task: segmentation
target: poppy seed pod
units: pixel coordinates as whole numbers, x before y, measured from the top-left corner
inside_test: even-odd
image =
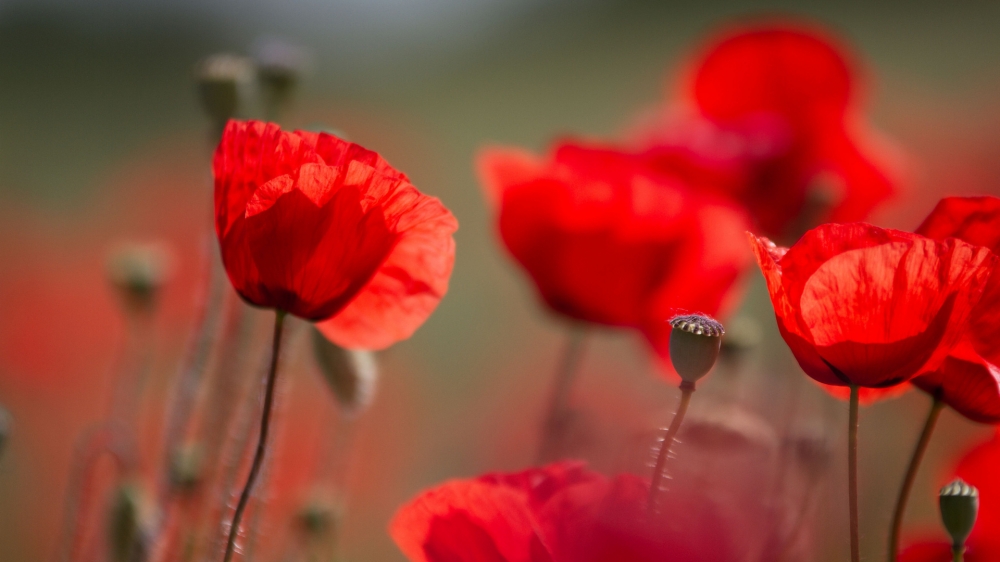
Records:
[[[346,416],[353,417],[367,409],[373,398],[378,374],[374,354],[370,351],[345,349],[331,342],[317,329],[313,329],[313,346],[316,362],[324,378],[340,404]]]
[[[271,117],[290,102],[296,86],[306,65],[306,54],[298,47],[274,38],[258,41],[252,50],[256,64],[258,82],[265,107]]]
[[[692,385],[710,371],[719,356],[722,338],[725,332],[721,323],[707,316],[695,314],[674,317],[670,321],[672,328],[669,344],[670,357],[674,368],[686,384]]]
[[[971,533],[977,518],[979,507],[979,493],[977,489],[959,478],[942,488],[939,494],[939,507],[943,523],[953,542],[953,546],[958,548],[963,546]]]

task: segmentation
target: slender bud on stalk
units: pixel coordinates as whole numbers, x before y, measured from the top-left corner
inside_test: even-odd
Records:
[[[220,134],[228,120],[237,116],[242,109],[241,92],[250,81],[253,75],[253,66],[250,60],[245,57],[224,53],[210,56],[200,62],[195,70],[202,105]]]
[[[707,374],[714,365],[720,353],[722,338],[725,332],[722,324],[711,318],[703,315],[686,315],[675,317],[669,321],[673,329],[670,336],[669,348],[672,364],[684,382],[693,386],[695,382]]]
[[[941,489],[939,496],[939,505],[942,521],[953,542],[953,548],[957,550],[964,550],[964,545],[974,526],[979,511],[979,493],[977,489],[960,479],[956,479]]]
[[[159,291],[169,276],[171,268],[171,255],[164,245],[155,243],[147,244],[130,243],[121,245],[111,253],[107,267],[109,280],[118,291],[127,309],[132,312],[147,313],[154,309]]]
[[[365,411],[373,399],[378,376],[377,364],[373,353],[369,351],[344,349],[331,342],[318,330],[313,328],[312,333],[314,356],[322,374],[341,406],[345,415],[352,418]]]
[[[151,523],[149,504],[142,488],[133,483],[120,485],[115,494],[111,506],[108,525],[110,558],[113,562],[140,562],[145,559],[149,547]]]

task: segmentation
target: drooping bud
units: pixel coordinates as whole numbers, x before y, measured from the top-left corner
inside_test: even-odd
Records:
[[[306,57],[303,51],[298,47],[275,38],[267,38],[257,42],[252,50],[257,68],[257,77],[263,104],[269,120],[276,119],[278,113],[289,104],[306,65]]]
[[[715,363],[720,353],[721,341],[725,331],[721,323],[707,316],[697,314],[673,317],[670,321],[672,328],[669,344],[670,355],[672,364],[684,382],[681,386],[687,385],[693,388],[694,383],[708,373]]]
[[[150,312],[155,305],[159,290],[169,276],[171,257],[165,245],[154,243],[145,244],[129,243],[121,245],[111,252],[107,267],[109,280],[118,291],[127,309],[134,312]]]
[[[355,416],[367,409],[373,399],[377,380],[377,366],[374,355],[371,351],[345,349],[331,342],[318,330],[312,329],[314,355],[318,366],[327,383],[342,407],[344,414],[349,417]]]
[[[117,490],[110,506],[108,530],[110,557],[113,562],[138,562],[145,559],[149,546],[152,519],[148,502],[143,489],[135,483],[122,484]]]
[[[202,60],[196,67],[196,77],[202,104],[218,132],[220,133],[228,120],[238,115],[242,108],[242,92],[253,77],[253,64],[247,57],[223,53],[210,56]]]
[[[171,482],[176,489],[183,491],[189,491],[195,488],[201,482],[202,465],[204,456],[202,447],[195,443],[186,443],[173,452],[170,465],[170,476]]]
[[[939,496],[939,507],[943,523],[953,542],[955,548],[963,547],[974,526],[979,511],[979,493],[977,489],[960,479],[956,479],[941,489]]]

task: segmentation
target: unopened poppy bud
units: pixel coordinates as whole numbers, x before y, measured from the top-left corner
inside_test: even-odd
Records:
[[[939,496],[939,507],[943,523],[956,548],[963,547],[973,528],[979,511],[979,493],[977,489],[960,479],[956,479],[941,489]]]
[[[318,330],[313,328],[313,348],[317,364],[325,379],[347,416],[356,416],[365,410],[370,404],[373,398],[377,379],[377,366],[374,355],[371,351],[345,349],[331,342]]]
[[[196,75],[201,101],[208,115],[220,131],[227,121],[239,114],[241,103],[241,92],[253,76],[253,66],[250,60],[245,57],[224,53],[210,56],[201,61],[196,68]]]
[[[719,355],[722,338],[725,331],[721,323],[707,316],[695,314],[674,317],[670,322],[672,328],[669,344],[671,362],[685,384],[693,387],[694,383],[708,373],[715,363]]]
[[[306,533],[313,535],[324,535],[329,533],[334,530],[339,522],[341,514],[341,510],[335,502],[326,500],[313,499],[301,508],[298,514],[299,521]]]
[[[169,275],[170,265],[170,255],[166,248],[159,244],[124,244],[112,252],[108,264],[108,275],[111,282],[118,290],[127,308],[134,311],[148,312],[155,304],[157,293]]]
[[[108,526],[110,555],[112,562],[137,562],[144,559],[149,546],[151,519],[149,509],[149,504],[142,488],[133,483],[119,486],[110,505],[109,522]]]
[[[253,50],[257,68],[257,76],[261,94],[269,118],[274,118],[276,113],[290,102],[296,86],[304,70],[306,57],[300,48],[280,40],[272,38],[257,42]]]
[[[721,355],[724,361],[738,362],[759,345],[762,339],[761,326],[754,318],[747,316],[739,316],[726,323],[728,327],[721,345]]]
[[[178,490],[190,490],[196,487],[201,479],[202,464],[204,455],[200,445],[190,443],[182,446],[173,452],[170,467],[170,474],[171,482]]]

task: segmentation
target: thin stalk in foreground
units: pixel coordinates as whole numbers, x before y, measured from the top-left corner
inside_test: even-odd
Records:
[[[661,442],[652,476],[646,509],[651,512],[655,509],[656,503],[664,473],[665,465],[672,445],[688,408],[690,400],[695,388],[693,383],[685,381],[680,385],[681,397],[678,408]]]
[[[851,558],[852,562],[860,562],[858,502],[858,424],[859,402],[859,386],[851,385],[850,391],[848,442],[849,509],[850,517],[850,530]]]
[[[909,495],[915,480],[919,468],[940,414],[945,404],[938,398],[934,397],[933,403],[908,466],[897,500],[891,525],[888,546],[888,562],[896,562],[897,558],[900,533]]]
[[[282,330],[286,313],[280,310],[276,312],[273,337],[271,361],[266,383],[258,442],[248,477],[235,511],[229,533],[223,562],[230,562],[234,553],[236,539],[243,514],[251,494],[256,479],[264,460],[273,404],[278,362],[282,336]]]
[[[582,358],[586,336],[586,329],[579,327],[573,327],[556,372],[551,394],[545,417],[543,421],[542,437],[537,456],[538,464],[545,462],[553,452],[565,429],[566,417],[569,399],[575,378]]]
[[[965,546],[954,546],[952,549],[953,558],[953,562],[964,562],[964,558]]]

